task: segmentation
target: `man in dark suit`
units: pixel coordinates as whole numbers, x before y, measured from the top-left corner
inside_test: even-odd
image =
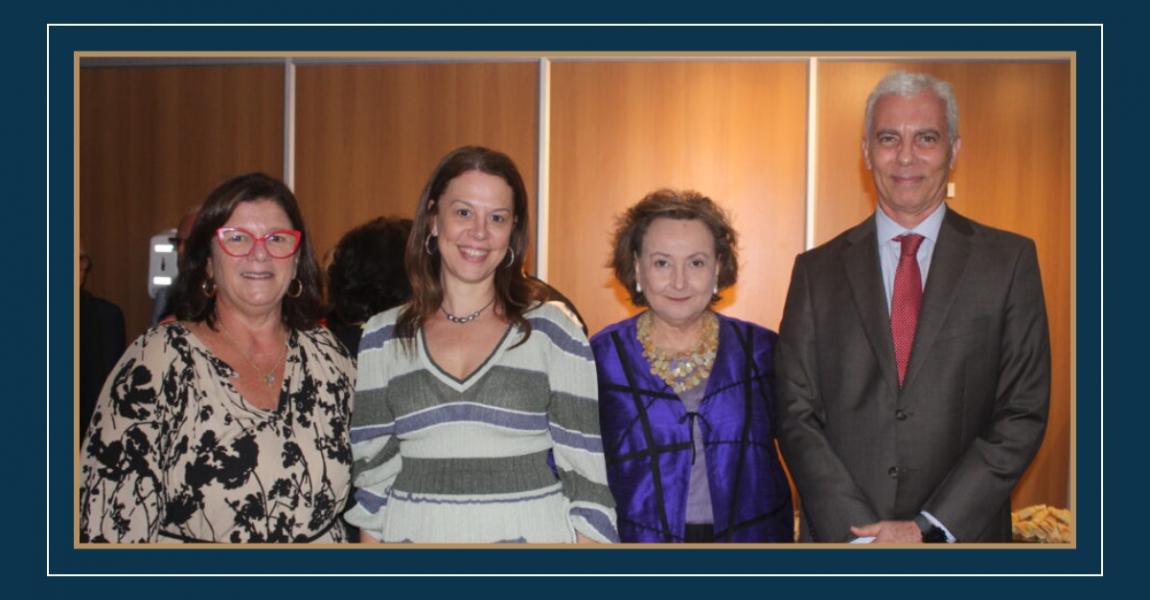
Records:
[[[98,398],[107,377],[118,361],[125,348],[125,323],[122,311],[117,305],[92,294],[84,288],[92,263],[81,244],[80,254],[79,293],[80,347],[79,351],[80,403],[80,422],[79,433],[82,444]]]
[[[960,147],[957,106],[950,85],[929,76],[896,72],[885,77],[868,97],[863,151],[879,200],[875,215],[823,245],[797,256],[782,320],[776,370],[781,445],[801,498],[803,515],[800,538],[808,542],[1005,542],[1011,540],[1010,493],[1043,441],[1049,399],[1050,357],[1047,321],[1035,247],[1030,239],[975,223],[945,206],[947,179]]]

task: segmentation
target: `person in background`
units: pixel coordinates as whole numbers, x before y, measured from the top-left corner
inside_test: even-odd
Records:
[[[353,354],[358,348],[363,325],[373,315],[406,302],[411,297],[411,287],[404,270],[404,251],[413,223],[411,219],[392,219],[380,217],[354,228],[342,237],[333,251],[332,261],[327,270],[330,308],[325,323]]]
[[[593,357],[579,325],[558,302],[541,302],[546,292],[521,271],[527,242],[528,196],[520,173],[508,155],[474,145],[453,150],[435,168],[419,200],[406,252],[406,269],[414,291],[410,302],[369,319],[359,346],[356,398],[351,431],[357,504],[346,513],[346,519],[361,530],[362,542],[482,543],[505,542],[556,543],[617,541],[615,517],[602,457]],[[553,450],[555,469],[547,463]]]
[[[209,195],[189,236],[177,289],[176,321],[151,328],[126,350],[102,391],[83,448],[80,472],[80,542],[342,542],[346,534],[338,519],[349,492],[351,456],[348,432],[354,373],[353,359],[328,330],[317,326],[322,290],[320,273],[296,199],[283,182],[255,172],[227,180]]]
[[[412,226],[412,219],[391,219],[379,217],[354,228],[341,238],[333,252],[331,262],[327,270],[329,297],[329,308],[324,323],[353,355],[357,352],[365,323],[373,315],[406,302],[411,296],[411,287],[404,269],[404,251]],[[359,539],[359,530],[345,522],[349,539]],[[350,494],[345,509],[350,509],[355,503],[354,496]]]
[[[590,339],[598,370],[601,426],[611,491],[616,499],[620,537],[624,542],[793,542],[795,530],[790,488],[776,451],[773,415],[773,355],[777,334],[760,326],[716,313],[712,308],[722,290],[737,282],[736,234],[724,213],[712,200],[696,192],[660,190],[646,196],[618,219],[611,266],[635,305],[647,309],[638,315],[607,327]]]
[[[126,341],[124,316],[122,311],[116,304],[94,295],[86,289],[87,277],[93,267],[93,263],[81,240],[79,256],[79,375],[80,379],[78,432],[80,441],[84,439],[98,398],[107,377],[125,349]]]
[[[796,257],[781,327],[777,369],[781,444],[802,504],[803,541],[903,543],[938,542],[1007,542],[1011,540],[1010,493],[1041,444],[1046,424],[1050,387],[1050,351],[1045,306],[1034,241],[985,226],[959,215],[945,203],[948,176],[960,149],[957,103],[951,85],[927,75],[896,71],[881,79],[867,100],[862,151],[878,195],[876,214],[828,242]]]

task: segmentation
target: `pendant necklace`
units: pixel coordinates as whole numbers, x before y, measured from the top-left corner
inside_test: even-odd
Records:
[[[219,331],[224,334],[225,338],[228,342],[240,355],[258,373],[263,370],[249,358],[230,335],[225,328],[221,326]],[[274,384],[275,380],[275,374],[279,367],[286,353],[287,347],[285,341],[283,351],[277,359],[273,363],[273,367],[270,372],[261,377],[265,385],[270,386]]]

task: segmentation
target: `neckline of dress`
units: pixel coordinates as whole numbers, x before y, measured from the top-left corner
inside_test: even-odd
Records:
[[[495,361],[496,357],[502,353],[511,331],[515,328],[513,324],[508,323],[500,339],[485,359],[473,370],[461,379],[450,373],[436,362],[428,349],[424,332],[421,327],[418,333],[418,348],[421,356],[434,371],[446,377],[454,384],[462,389],[468,388],[473,382],[481,377]]]
[[[249,411],[268,416],[277,415],[283,411],[287,397],[286,389],[289,378],[288,370],[293,354],[293,341],[297,340],[298,331],[294,329],[289,329],[286,342],[287,346],[284,357],[284,371],[278,391],[276,407],[271,409],[258,407],[247,399],[233,383],[229,377],[222,378],[223,385],[235,396],[233,400]],[[173,324],[183,330],[187,338],[210,360],[215,364],[222,365],[233,373],[237,373],[236,368],[223,359],[210,349],[196,333],[183,323],[178,321]]]

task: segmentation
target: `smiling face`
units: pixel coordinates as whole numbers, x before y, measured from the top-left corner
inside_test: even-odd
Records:
[[[515,223],[512,188],[503,178],[473,169],[455,177],[436,201],[432,233],[436,238],[441,261],[441,278],[446,285],[450,281],[472,284],[491,281],[496,270],[507,261],[508,249]]]
[[[246,315],[257,316],[280,310],[282,298],[295,275],[299,252],[287,258],[274,258],[269,255],[264,244],[258,242],[248,256],[235,257],[225,253],[219,245],[217,239],[213,238],[210,261],[206,270],[216,283],[216,312],[238,311]],[[280,206],[271,200],[257,200],[238,204],[230,217],[222,227],[236,227],[245,229],[258,237],[265,236],[268,232],[293,228],[290,218]]]
[[[717,280],[718,272],[714,236],[703,222],[696,220],[657,218],[650,225],[643,239],[640,255],[636,259],[636,276],[655,319],[678,328],[691,325],[701,317],[710,304]]]
[[[875,103],[870,138],[864,141],[863,148],[866,165],[874,180],[880,209],[893,220],[908,228],[915,226],[931,213],[945,198],[947,179],[960,146],[959,140],[949,138],[944,102],[930,91],[907,97],[894,94],[883,95]]]

